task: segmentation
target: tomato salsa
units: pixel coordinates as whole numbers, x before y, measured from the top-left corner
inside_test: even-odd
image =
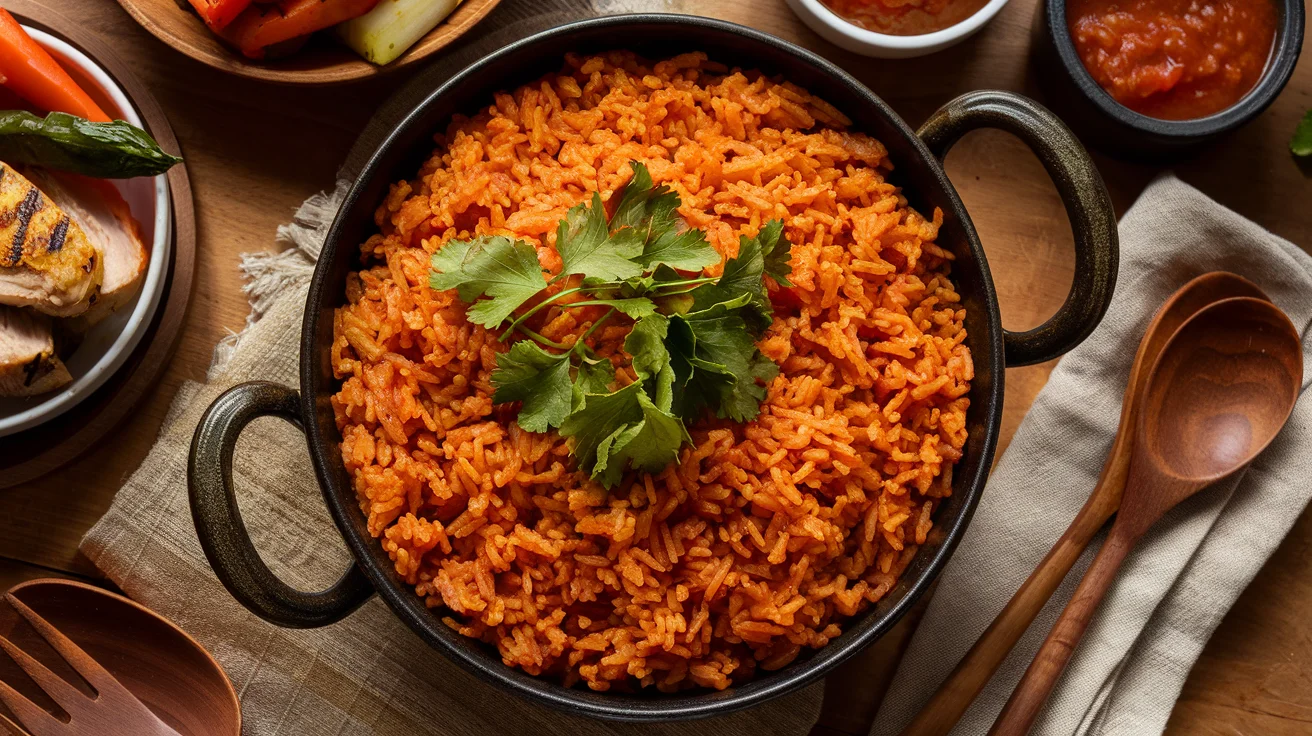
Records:
[[[867,30],[885,34],[907,36],[926,34],[948,28],[972,16],[987,4],[989,0],[820,0],[824,5],[845,20]]]
[[[1092,77],[1120,103],[1137,112],[1160,119],[1185,120],[1201,118],[1229,108],[1252,89],[1263,75],[1274,40],[1277,12],[1272,0],[1068,0],[1067,21],[1075,48]]]

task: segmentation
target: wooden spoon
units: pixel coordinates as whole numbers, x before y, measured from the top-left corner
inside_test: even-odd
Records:
[[[1039,613],[1091,540],[1119,508],[1129,466],[1134,431],[1148,375],[1166,342],[1182,324],[1204,307],[1222,299],[1241,296],[1267,299],[1261,290],[1246,279],[1228,272],[1212,272],[1197,277],[1178,289],[1158,310],[1141,339],[1125,391],[1118,430],[1098,482],[1082,509],[1055,545],[906,729],[901,736],[942,736],[950,732]]]
[[[9,592],[85,652],[172,729],[184,736],[241,736],[241,712],[237,696],[222,669],[199,644],[172,623],[127,598],[93,586],[67,580],[43,579],[21,583]],[[0,602],[0,636],[8,638],[70,684],[90,693],[78,674],[10,607]],[[0,655],[0,679],[10,684],[26,698],[56,713],[56,705],[7,657]],[[0,717],[11,715],[0,705]],[[104,729],[87,733],[111,734]]]
[[[1268,301],[1241,296],[1214,303],[1196,313],[1169,340],[1147,380],[1122,503],[1109,535],[1073,596],[991,729],[990,736],[1021,736],[1028,733],[1127,555],[1142,535],[1168,511],[1197,492],[1245,467],[1273,440],[1290,415],[1298,396],[1302,375],[1302,355],[1298,332],[1285,314]]]

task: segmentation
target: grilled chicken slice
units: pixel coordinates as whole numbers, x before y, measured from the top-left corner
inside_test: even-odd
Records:
[[[99,321],[133,299],[139,291],[146,272],[149,256],[139,225],[132,216],[128,205],[114,185],[107,181],[31,167],[22,171],[44,194],[78,223],[91,243],[101,254],[104,272],[99,294],[92,305],[79,319],[79,327],[86,327]]]
[[[62,361],[56,356],[50,318],[30,311],[6,306],[0,306],[0,396],[31,396],[48,392],[68,384],[73,379]]]
[[[32,307],[53,316],[66,317],[84,313],[96,298],[103,278],[102,258],[81,227],[28,180],[7,164],[0,163],[0,304]]]

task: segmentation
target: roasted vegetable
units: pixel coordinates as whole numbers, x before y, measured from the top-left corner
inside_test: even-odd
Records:
[[[92,122],[66,113],[52,112],[43,119],[24,111],[0,111],[0,159],[11,164],[32,164],[98,178],[128,178],[161,174],[182,160],[163,151],[147,132],[124,121]]]
[[[394,60],[445,19],[459,4],[461,0],[382,0],[371,12],[337,26],[337,33],[344,42],[366,60],[379,65],[387,64]]]
[[[221,31],[225,28],[252,3],[252,0],[189,0],[192,6],[208,27],[217,32]]]
[[[1307,111],[1296,129],[1295,134],[1290,144],[1291,152],[1299,156],[1312,156],[1312,109]]]
[[[48,53],[27,34],[10,13],[0,7],[0,82],[24,99],[45,111],[57,111],[79,116],[91,121],[106,122],[111,120],[103,111],[73,80]]]
[[[371,11],[380,0],[280,0],[274,4],[255,4],[248,8],[220,34],[249,58],[265,58],[269,47],[291,40],[360,16]]]

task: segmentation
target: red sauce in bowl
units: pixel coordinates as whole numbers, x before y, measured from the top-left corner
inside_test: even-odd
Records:
[[[907,36],[927,34],[948,28],[965,20],[983,8],[990,0],[820,0],[823,4],[846,21],[870,31],[894,35]]]
[[[1120,103],[1137,112],[1160,119],[1187,120],[1208,116],[1230,107],[1254,87],[1263,74],[1274,42],[1277,12],[1272,0],[1068,0],[1067,19],[1072,40],[1082,61],[1095,80]]]

